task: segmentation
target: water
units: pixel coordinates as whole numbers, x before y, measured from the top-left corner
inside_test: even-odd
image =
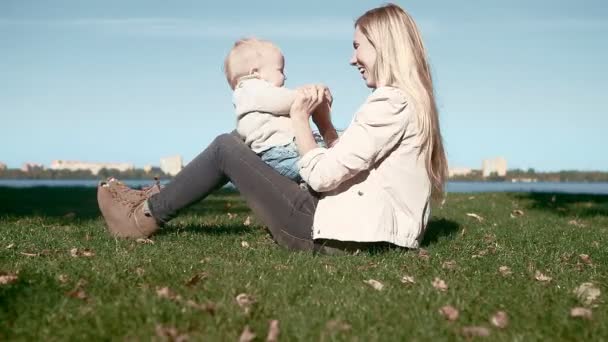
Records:
[[[50,187],[96,187],[99,181],[99,180],[82,179],[76,180],[46,180],[42,179],[38,180],[14,179],[0,179],[0,187],[4,186],[5,187],[24,188],[41,186]],[[155,181],[151,180],[122,180],[120,181],[131,187],[138,188],[144,186],[152,185]],[[160,184],[165,184],[169,180],[162,180]]]
[[[589,194],[597,194],[608,195],[608,183],[580,183],[570,182],[566,183],[554,182],[521,183],[501,182],[449,182],[447,186],[447,191],[453,193],[503,192],[539,192]],[[54,187],[96,187],[98,180],[22,180],[0,179],[0,186],[22,188],[41,186]],[[132,187],[139,187],[149,185],[153,183],[151,180],[126,180],[123,182]],[[160,182],[163,184],[167,183],[168,179]]]
[[[608,195],[608,183],[604,182],[593,183],[573,182],[541,182],[527,183],[497,182],[448,182],[447,191],[454,193],[460,193],[495,192],[534,192],[557,193],[584,194],[595,194]]]

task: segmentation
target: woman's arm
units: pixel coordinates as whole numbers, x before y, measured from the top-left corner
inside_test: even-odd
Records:
[[[303,180],[318,192],[325,192],[335,189],[343,182],[353,177],[361,171],[368,170],[378,161],[388,154],[401,140],[405,133],[407,126],[412,115],[412,108],[408,104],[404,94],[396,88],[384,87],[376,90],[368,99],[355,116],[354,120],[345,131],[333,148],[329,149],[318,148],[309,150],[307,154],[301,154],[301,158],[298,163]]]

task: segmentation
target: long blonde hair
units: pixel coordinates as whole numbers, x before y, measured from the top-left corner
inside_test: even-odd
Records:
[[[424,155],[427,173],[432,185],[432,198],[441,199],[444,193],[444,186],[447,174],[447,163],[440,130],[437,107],[435,102],[433,85],[430,68],[427,61],[427,54],[418,29],[412,17],[400,7],[394,4],[387,5],[369,10],[355,21],[355,25],[371,43],[376,52],[376,64],[371,72],[378,85],[393,86],[401,89],[412,97],[416,108],[417,122],[421,137],[421,143],[420,154]]]

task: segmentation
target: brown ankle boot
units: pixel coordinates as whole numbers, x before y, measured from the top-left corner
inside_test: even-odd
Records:
[[[149,236],[159,229],[159,225],[146,207],[146,203],[148,196],[145,195],[145,191],[139,191],[128,188],[129,187],[112,186],[110,182],[102,182],[98,187],[97,196],[98,204],[109,231],[114,236],[121,237],[140,238]]]
[[[156,177],[154,184],[143,188],[140,190],[132,189],[122,182],[114,178],[110,178],[105,182],[101,182],[106,184],[118,193],[124,198],[131,201],[137,201],[143,197],[148,198],[155,194],[159,193],[161,189],[160,181]]]

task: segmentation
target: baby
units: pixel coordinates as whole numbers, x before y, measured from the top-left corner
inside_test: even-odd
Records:
[[[294,134],[289,115],[291,106],[295,98],[296,91],[285,88],[284,59],[283,54],[277,46],[270,42],[253,38],[238,40],[228,54],[224,64],[225,74],[230,87],[234,90],[233,101],[237,118],[236,131],[244,140],[247,145],[266,163],[283,175],[297,182],[301,181],[297,164],[300,155],[294,142]],[[321,137],[317,136],[317,142]]]

